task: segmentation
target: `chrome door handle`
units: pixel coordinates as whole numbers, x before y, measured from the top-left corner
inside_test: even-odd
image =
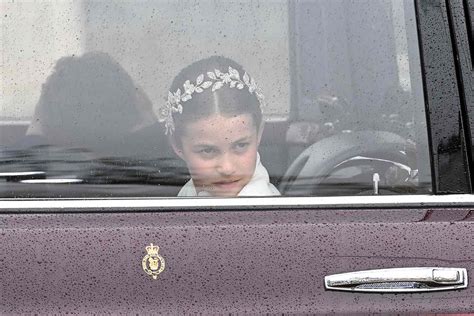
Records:
[[[397,268],[369,270],[330,275],[325,277],[325,288],[329,290],[351,291],[362,292],[391,292],[395,293],[406,292],[418,292],[448,290],[456,290],[466,288],[468,284],[467,270],[463,268],[420,267],[415,267],[411,268]]]

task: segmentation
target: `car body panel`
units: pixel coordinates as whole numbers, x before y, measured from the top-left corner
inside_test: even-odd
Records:
[[[145,212],[101,213],[17,214],[1,215],[2,304],[1,313],[59,313],[69,311],[88,313],[126,312],[175,314],[197,312],[209,314],[245,312],[250,313],[296,313],[433,312],[442,313],[474,310],[474,294],[472,286],[464,290],[429,293],[393,294],[344,293],[324,290],[324,276],[337,273],[395,267],[422,267],[427,266],[467,268],[470,278],[474,269],[474,219],[468,208],[446,210],[408,208],[404,209],[346,209],[242,211],[174,212],[151,213]],[[165,270],[155,280],[143,271],[141,263],[150,242],[160,247],[159,252],[166,262]]]

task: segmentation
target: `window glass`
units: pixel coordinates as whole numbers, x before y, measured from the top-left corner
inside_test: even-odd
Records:
[[[1,32],[0,167],[0,197],[68,197],[281,196],[313,196],[430,193],[431,185],[422,81],[413,1],[390,0],[238,1],[16,1],[1,2]]]

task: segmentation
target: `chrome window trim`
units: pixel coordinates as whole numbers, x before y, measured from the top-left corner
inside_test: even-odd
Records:
[[[331,197],[256,197],[234,198],[162,198],[84,199],[0,199],[0,213],[8,211],[23,211],[27,212],[38,211],[63,211],[72,209],[76,211],[111,210],[127,211],[134,210],[159,210],[163,211],[178,210],[221,210],[226,209],[237,210],[270,209],[282,208],[291,209],[324,209],[383,208],[412,208],[467,207],[474,207],[474,195],[468,194],[460,194],[456,195],[402,195],[380,196],[353,196]]]

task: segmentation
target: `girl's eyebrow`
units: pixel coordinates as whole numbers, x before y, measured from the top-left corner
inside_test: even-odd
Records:
[[[233,144],[242,142],[249,141],[251,138],[251,136],[247,136],[243,137],[233,142]]]
[[[202,143],[193,144],[192,147],[195,148],[205,148],[203,147],[210,148],[215,148],[219,147],[211,143],[202,142]],[[242,142],[250,141],[251,137],[250,134],[249,136],[245,136],[237,140],[232,142],[232,144],[234,144]]]
[[[215,145],[206,143],[197,143],[199,144],[194,144],[193,147],[196,148],[202,148],[204,147],[209,148],[209,147],[213,148],[217,147]]]

